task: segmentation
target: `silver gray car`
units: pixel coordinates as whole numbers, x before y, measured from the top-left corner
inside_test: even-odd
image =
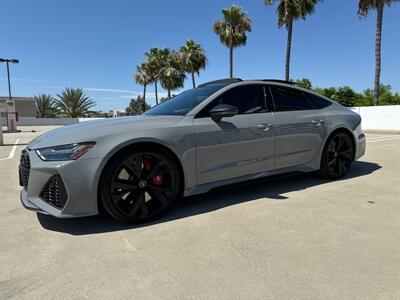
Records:
[[[279,80],[250,80],[230,79],[210,82],[182,93],[164,103],[154,107],[141,116],[110,119],[86,122],[57,129],[44,134],[33,140],[22,152],[20,166],[21,201],[26,208],[61,218],[95,215],[104,210],[119,221],[136,223],[148,221],[160,215],[180,197],[204,193],[220,186],[287,172],[308,172],[317,171],[326,178],[336,179],[346,175],[353,161],[364,155],[366,144],[365,137],[361,129],[361,119],[359,115],[331,100],[313,92]]]

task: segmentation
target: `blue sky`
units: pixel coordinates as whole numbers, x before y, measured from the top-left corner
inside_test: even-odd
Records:
[[[210,63],[197,80],[199,82],[228,77],[228,51],[212,31],[213,22],[221,17],[221,9],[235,3],[247,12],[253,23],[253,30],[248,36],[247,46],[234,50],[234,76],[244,78],[282,78],[284,74],[284,59],[286,43],[286,30],[277,28],[276,7],[265,7],[262,0],[231,1],[219,0],[168,0],[123,0],[2,0],[0,15],[0,57],[20,59],[20,64],[11,66],[13,92],[14,96],[30,96],[42,93],[48,93],[54,96],[64,87],[82,87],[97,103],[97,109],[124,109],[132,97],[142,92],[142,88],[133,82],[134,67],[142,61],[144,52],[153,47],[163,47],[178,48],[190,37],[203,45]],[[348,85],[359,91],[373,86],[374,68],[374,44],[376,13],[371,13],[365,20],[357,17],[358,0],[326,0],[316,7],[316,13],[304,21],[297,21],[294,26],[291,72],[291,78],[309,77],[316,87]],[[395,4],[390,8],[386,8],[384,14],[381,82],[392,85],[394,91],[400,91],[400,4]],[[6,95],[5,64],[0,66],[0,95]],[[155,103],[153,85],[148,90],[148,99],[151,104]],[[186,79],[185,88],[191,88],[191,81]]]

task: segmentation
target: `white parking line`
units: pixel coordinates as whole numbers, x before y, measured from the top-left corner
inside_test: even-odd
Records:
[[[400,135],[382,135],[378,136],[373,136],[371,137],[367,136],[367,139],[370,140],[382,139],[387,138],[396,138],[396,137],[400,138]]]
[[[8,157],[6,158],[1,158],[0,160],[6,160],[10,159],[14,157],[15,153],[19,140],[20,139],[16,139],[16,140],[12,148]]]
[[[368,140],[372,141],[371,140],[383,139],[381,138],[386,138],[389,136],[377,136],[373,137],[370,138],[368,136],[367,139]]]
[[[400,139],[400,136],[395,136],[397,137],[391,137],[379,138],[371,139],[367,139],[367,142],[373,142],[382,141],[391,140]]]

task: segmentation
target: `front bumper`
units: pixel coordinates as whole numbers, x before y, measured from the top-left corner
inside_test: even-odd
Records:
[[[365,154],[366,150],[366,138],[364,134],[365,133],[358,133],[357,138],[356,152],[355,156],[355,160],[359,159],[361,157]]]
[[[27,197],[27,193],[25,189],[22,189],[20,193],[20,198],[22,206],[26,209],[40,213],[47,214],[49,214],[48,213],[42,210],[36,206],[34,205],[30,202],[29,201]]]
[[[20,194],[20,198],[23,206],[30,210],[51,215],[60,218],[68,218],[94,215],[98,214],[97,195],[97,184],[99,177],[100,164],[102,160],[99,158],[90,158],[86,159],[82,157],[77,160],[67,161],[42,161],[38,156],[34,150],[27,150],[30,158],[30,167],[28,183],[22,190]],[[65,191],[67,195],[67,199],[62,208],[55,207],[47,202],[43,199],[43,191],[49,181],[55,175],[59,175],[65,187]]]

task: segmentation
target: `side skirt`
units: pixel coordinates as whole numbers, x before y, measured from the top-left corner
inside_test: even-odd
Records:
[[[304,173],[316,171],[318,170],[316,168],[312,168],[308,166],[303,165],[301,166],[291,167],[254,174],[251,174],[239,177],[232,178],[225,180],[195,186],[184,191],[184,196],[191,196],[208,192],[217,188],[230,185],[248,181],[251,181],[277,175],[295,173]]]

